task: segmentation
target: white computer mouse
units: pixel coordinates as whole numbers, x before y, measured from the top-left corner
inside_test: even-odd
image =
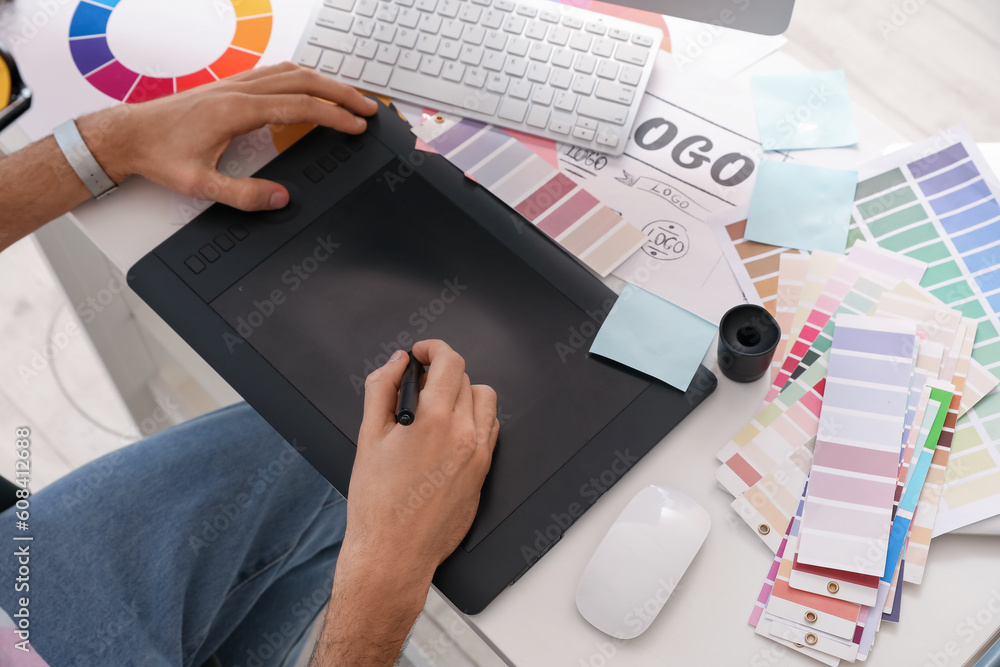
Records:
[[[650,625],[662,608],[699,550],[709,531],[711,522],[708,512],[687,496],[670,488],[650,485],[642,489],[626,506],[601,542],[582,575],[576,594],[577,607],[585,619],[602,632],[617,638],[630,639],[642,634]]]

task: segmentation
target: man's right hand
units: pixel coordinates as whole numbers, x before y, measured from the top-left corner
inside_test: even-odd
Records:
[[[408,359],[405,353],[397,352],[384,367],[370,374],[366,382],[365,409],[348,496],[346,535],[337,566],[330,609],[312,665],[392,665],[423,604],[436,567],[456,548],[471,527],[499,431],[495,392],[485,385],[471,385],[462,357],[441,340],[419,341],[412,350],[415,357],[429,367],[418,400],[413,425],[403,427],[395,422],[398,391]]]

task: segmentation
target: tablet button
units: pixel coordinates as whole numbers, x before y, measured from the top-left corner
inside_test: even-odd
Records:
[[[342,145],[339,145],[331,149],[330,153],[339,161],[344,162],[351,157],[351,153]]]
[[[358,136],[353,136],[346,139],[345,142],[348,148],[355,152],[359,152],[363,149],[365,144]]]
[[[319,165],[322,169],[328,173],[332,171],[337,168],[337,162],[331,156],[327,155],[323,155],[317,161]]]
[[[228,251],[235,247],[235,243],[229,236],[224,233],[218,235],[213,239],[215,243],[218,247],[224,251]]]
[[[284,208],[267,211],[262,211],[255,214],[263,222],[275,224],[282,223],[297,217],[301,209],[300,203],[302,199],[301,191],[295,184],[284,180],[275,180],[275,182],[285,187],[289,195],[289,202]],[[319,179],[309,179],[316,183],[320,179],[324,176],[315,165],[311,165],[304,172],[307,176],[310,169],[319,172]]]
[[[240,225],[233,225],[229,227],[229,231],[237,240],[241,240],[245,239],[249,235],[246,229]]]
[[[185,259],[185,264],[193,273],[197,274],[205,269],[205,264],[196,256],[192,255],[186,261]]]
[[[214,262],[220,258],[220,253],[211,245],[205,244],[200,250],[200,255],[210,262]]]
[[[317,166],[313,165],[309,165],[303,170],[303,174],[311,181],[314,183],[318,183],[323,178],[324,174]]]

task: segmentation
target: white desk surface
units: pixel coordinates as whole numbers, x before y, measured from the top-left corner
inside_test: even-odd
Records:
[[[715,484],[716,451],[751,418],[766,393],[765,380],[745,386],[727,380],[718,370],[713,347],[705,362],[720,380],[718,390],[596,503],[535,566],[472,621],[515,665],[582,667],[666,665],[818,665],[814,661],[755,635],[746,622],[773,556],[730,507],[731,496]],[[629,641],[615,641],[590,626],[575,609],[575,587],[589,559],[608,528],[633,495],[646,484],[663,484],[679,489],[701,503],[712,516],[713,527],[701,551],[657,619],[644,635]],[[902,624],[883,624],[868,662],[873,665],[961,665],[1000,623],[1000,571],[995,554],[998,538],[952,534],[934,539],[925,584],[903,586]],[[116,211],[101,222],[99,229],[81,226],[121,270],[162,240],[160,232],[137,237],[135,216]],[[864,112],[856,109],[861,140],[859,150],[838,152],[833,165],[824,152],[815,152],[829,166],[851,167],[862,159],[881,154],[884,146],[903,141],[900,136]],[[736,78],[745,81],[749,74],[802,70],[802,66],[779,52],[770,56]],[[7,149],[19,148],[27,139],[14,128],[3,137]],[[128,239],[126,247],[115,247],[115,238]],[[166,203],[164,193],[150,193]],[[147,199],[143,215],[152,213]]]

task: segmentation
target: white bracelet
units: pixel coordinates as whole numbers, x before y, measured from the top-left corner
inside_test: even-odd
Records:
[[[80,133],[74,119],[70,119],[54,129],[53,136],[68,161],[78,176],[95,198],[99,199],[113,192],[118,186],[111,180],[89,150]]]

